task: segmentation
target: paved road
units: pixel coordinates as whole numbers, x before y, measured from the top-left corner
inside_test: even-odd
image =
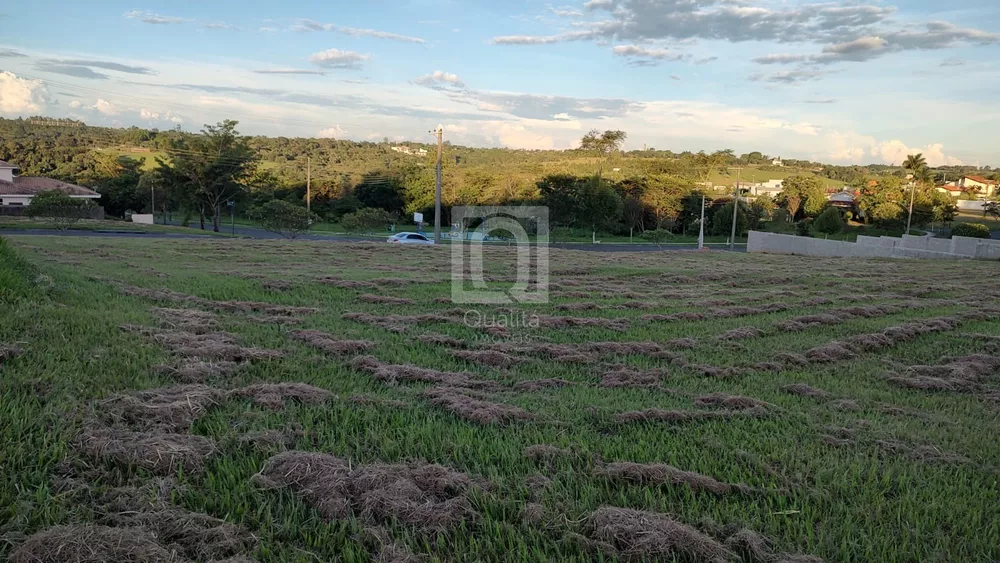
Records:
[[[65,231],[50,229],[33,229],[11,230],[0,230],[0,236],[19,235],[118,238],[167,239],[212,239],[219,238],[194,230],[190,233],[133,232],[69,230]],[[599,252],[646,252],[691,251],[697,250],[697,244],[675,244],[658,246],[650,244],[627,244],[621,243],[605,244],[573,243],[551,243],[550,248]],[[367,238],[345,235],[332,235],[311,234],[300,237],[296,240],[324,241],[344,243],[355,242],[376,242],[382,239]],[[251,227],[236,227],[236,234],[257,239],[281,239],[279,235]],[[711,245],[713,250],[729,250],[725,245]],[[736,252],[745,252],[745,244],[736,246]],[[240,240],[238,239],[222,239],[226,240]]]

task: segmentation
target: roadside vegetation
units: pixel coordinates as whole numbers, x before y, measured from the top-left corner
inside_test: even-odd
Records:
[[[1000,319],[992,264],[927,261],[849,261],[714,252],[613,254],[551,250],[550,303],[483,306],[451,303],[450,248],[276,241],[100,239],[20,236],[0,243],[0,515],[0,558],[15,561],[370,561],[471,560],[884,561],[992,561],[1000,558],[997,428],[1000,423]],[[485,248],[485,276],[494,287],[513,284],[514,249]]]

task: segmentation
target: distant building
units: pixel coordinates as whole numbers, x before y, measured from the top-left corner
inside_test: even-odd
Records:
[[[419,148],[415,149],[405,146],[394,146],[390,149],[396,152],[412,156],[426,156],[429,152],[425,149]]]
[[[101,198],[100,194],[87,188],[53,179],[41,177],[25,177],[19,175],[19,168],[15,165],[0,160],[0,207],[14,207],[27,206],[38,193],[51,190],[59,190],[74,198],[95,200]]]
[[[965,175],[955,183],[964,192],[975,193],[978,197],[983,199],[991,197],[995,194],[997,190],[998,182],[994,180],[990,180],[980,176]]]
[[[773,159],[771,163],[773,167],[774,166],[782,167],[784,166],[781,157],[776,157],[778,158]]]
[[[954,184],[946,184],[941,186],[936,187],[936,191],[947,194],[953,197],[959,197],[962,193],[962,188]]]
[[[781,192],[783,188],[782,180],[776,179],[758,184],[751,193],[754,195],[769,195],[773,197]]]

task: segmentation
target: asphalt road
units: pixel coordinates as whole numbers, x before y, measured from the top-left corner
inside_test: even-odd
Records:
[[[52,229],[31,229],[11,230],[0,230],[0,236],[15,236],[28,235],[115,238],[170,239],[213,239],[218,237],[206,234],[201,234],[199,230],[195,230],[191,233],[126,232],[71,230],[63,231]],[[611,243],[607,244],[571,243],[551,243],[550,248],[599,252],[660,252],[697,250],[697,244],[678,244],[664,245]],[[324,241],[341,243],[360,242],[377,242],[382,239],[365,238],[346,235],[331,235],[309,234],[300,237],[296,240]],[[236,234],[255,239],[282,239],[279,235],[251,227],[236,226]],[[712,250],[729,250],[725,245],[711,245]],[[736,252],[745,252],[745,244],[736,246]],[[222,239],[226,240],[241,240],[239,239]]]

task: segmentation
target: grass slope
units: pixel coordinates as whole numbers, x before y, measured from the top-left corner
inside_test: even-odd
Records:
[[[202,332],[158,317],[153,307],[190,308],[217,313],[218,327],[245,347],[279,350],[285,355],[207,376],[206,385],[225,390],[263,382],[299,382],[330,391],[337,397],[321,404],[229,398],[196,412],[188,434],[213,440],[219,449],[198,472],[166,470],[178,484],[167,500],[172,509],[205,514],[236,524],[260,540],[243,554],[261,561],[369,561],[385,544],[440,560],[614,560],[613,546],[626,556],[639,536],[652,541],[665,559],[708,560],[707,549],[659,542],[660,532],[719,543],[723,559],[752,561],[735,531],[747,528],[772,539],[774,553],[810,554],[834,561],[989,561],[1000,558],[998,410],[986,391],[933,393],[893,385],[885,378],[915,364],[940,365],[943,356],[1000,353],[997,315],[857,351],[852,359],[771,369],[757,364],[917,320],[958,315],[995,301],[994,265],[969,262],[956,277],[953,263],[922,261],[845,261],[720,253],[608,254],[552,250],[553,292],[550,305],[517,305],[514,310],[601,324],[581,327],[511,327],[506,338],[463,323],[447,298],[450,249],[230,240],[115,240],[24,236],[0,247],[0,344],[23,349],[0,366],[0,537],[0,560],[18,549],[23,538],[57,525],[109,522],[106,495],[135,480],[153,482],[150,470],[81,450],[77,437],[119,405],[109,397],[179,384],[173,375],[152,368],[177,361],[165,345],[121,325]],[[352,517],[329,519],[295,487],[266,488],[254,477],[283,446],[247,446],[247,434],[270,430],[288,438],[293,449],[339,456],[356,468],[416,461],[436,463],[492,484],[466,496],[475,517],[435,532],[389,517],[374,531],[360,503],[351,506]],[[302,329],[323,331],[336,340],[369,341],[378,362],[470,373],[480,391],[424,396],[429,384],[386,380],[345,355],[325,353],[291,334]],[[492,368],[499,356],[456,357],[437,333],[477,350],[500,345],[654,342],[668,355],[607,353],[580,363],[532,352],[509,351],[513,367]],[[718,484],[696,491],[691,475],[673,473],[675,482],[623,480],[614,462],[657,463],[746,487],[742,493]],[[697,528],[701,536],[668,522],[633,537],[611,525],[636,513],[598,510],[609,506],[668,514],[677,522]],[[516,406],[532,416],[505,424],[480,424],[459,416],[475,401]],[[690,419],[686,422],[619,422],[618,414],[649,409],[733,413],[727,418]],[[252,301],[317,308],[316,313],[292,312],[299,325],[281,325],[246,311]],[[718,392],[764,400],[763,417],[736,407],[706,406],[699,398]],[[841,313],[832,324],[782,330],[781,321],[816,313]],[[510,276],[512,250],[487,249],[487,273]],[[622,379],[641,372],[654,387],[599,385],[612,363]],[[533,460],[522,451],[538,444],[570,449],[570,454]],[[797,382],[824,389],[828,398],[798,396],[782,389]],[[487,319],[518,318],[496,307],[465,305]],[[531,390],[517,383],[556,378],[570,383],[563,387]],[[890,306],[873,316],[843,316],[844,308],[880,305]],[[441,314],[447,322],[424,324],[390,315]],[[136,291],[129,287],[179,292],[200,298],[178,303],[176,294]],[[679,314],[682,320],[644,320],[643,316]],[[113,419],[108,425],[144,424],[149,420]],[[983,384],[997,387],[995,372]]]

